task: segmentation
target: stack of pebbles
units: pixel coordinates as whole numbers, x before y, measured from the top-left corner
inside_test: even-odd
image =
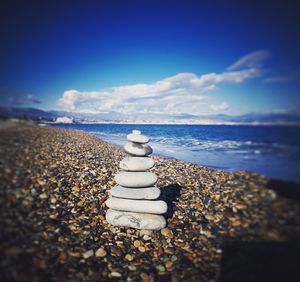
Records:
[[[145,144],[149,142],[149,137],[143,135],[137,130],[133,130],[131,134],[127,135],[127,139],[131,141],[124,146],[125,150],[130,156],[124,158],[119,165],[121,171],[116,175],[115,179],[118,185],[114,187],[110,190],[111,196],[105,203],[109,208],[106,214],[106,218],[109,223],[116,226],[124,226],[141,229],[150,230],[158,230],[164,228],[166,224],[166,219],[161,215],[167,212],[167,203],[158,199],[160,195],[160,189],[154,186],[157,181],[157,176],[151,172],[145,172],[154,166],[154,160],[149,156],[152,152],[152,148]]]

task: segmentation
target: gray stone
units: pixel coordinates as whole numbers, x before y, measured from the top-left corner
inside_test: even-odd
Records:
[[[144,135],[142,135],[140,131],[134,130],[133,129],[132,133],[127,135],[127,139],[132,142],[144,144],[149,142],[150,140],[150,138]]]
[[[159,230],[165,227],[166,225],[166,221],[164,217],[160,215],[149,214],[143,213],[138,213],[119,211],[108,209],[106,213],[106,220],[111,224],[115,226],[125,226],[133,228],[148,230]]]
[[[115,180],[119,185],[127,187],[137,187],[135,188],[153,186],[157,181],[157,177],[154,173],[150,172],[131,172],[121,171],[115,176]]]
[[[128,171],[144,171],[152,168],[154,165],[155,164],[153,159],[149,157],[126,157],[120,162],[119,167],[122,169]]]
[[[125,144],[124,148],[126,152],[132,155],[139,156],[145,156],[150,155],[153,151],[151,147],[147,145],[144,145],[136,143],[128,143],[126,144]]]
[[[120,186],[115,186],[110,190],[110,194],[114,197],[132,199],[144,199],[151,200],[159,198],[161,192],[159,191],[161,190],[156,187],[138,188],[128,188]]]
[[[145,213],[163,214],[166,213],[167,209],[167,205],[164,201],[160,200],[153,200],[155,201],[147,200],[137,200],[118,198],[113,197],[108,199],[105,202],[107,206],[108,207],[115,210]]]

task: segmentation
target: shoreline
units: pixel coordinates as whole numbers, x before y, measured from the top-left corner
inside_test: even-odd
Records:
[[[201,123],[190,123],[168,122],[156,122],[148,121],[126,122],[115,122],[111,121],[105,122],[75,122],[65,123],[57,122],[53,121],[53,122],[46,121],[44,122],[40,122],[38,123],[45,124],[82,124],[95,125],[99,124],[116,125],[183,125],[192,126],[196,125],[207,126],[251,126],[282,127],[300,127],[300,123],[296,122],[229,122]]]
[[[299,162],[296,157],[299,150],[295,148],[295,145],[278,141],[278,144],[275,137],[268,145],[268,141],[262,141],[258,138],[232,138],[228,136],[219,139],[211,138],[201,138],[201,131],[206,129],[196,130],[199,134],[192,137],[191,139],[179,136],[175,137],[169,134],[170,129],[166,125],[166,136],[165,141],[163,136],[164,126],[154,127],[154,136],[151,143],[156,155],[167,158],[174,158],[178,160],[208,167],[210,169],[227,171],[228,172],[247,171],[254,172],[269,178],[273,178],[300,183],[300,179],[296,169],[299,167]],[[111,131],[109,125],[65,125],[50,125],[48,127],[72,129],[78,129],[95,135],[102,140],[120,146],[125,145],[126,136],[124,132],[135,127],[133,126],[121,125],[113,126]],[[148,129],[142,125],[138,125],[145,130],[151,132],[151,124]],[[264,135],[262,126],[257,134]],[[231,130],[227,128],[225,131],[228,134]],[[180,128],[174,128],[174,131],[180,131]],[[274,135],[281,136],[280,132]],[[212,129],[214,135],[216,129]],[[290,136],[291,141],[293,136]],[[201,126],[198,128],[205,128]]]
[[[1,137],[0,141],[1,164],[0,168],[1,184],[1,211],[0,222],[3,227],[0,246],[5,255],[1,257],[1,276],[8,280],[24,279],[31,280],[60,280],[85,281],[96,280],[107,281],[113,279],[117,281],[162,281],[224,281],[230,277],[240,276],[240,280],[257,269],[257,263],[263,264],[268,277],[275,278],[279,270],[290,278],[291,266],[296,268],[299,246],[292,243],[300,239],[300,204],[298,194],[293,195],[293,188],[286,194],[287,182],[279,183],[247,171],[229,172],[212,170],[204,166],[158,156],[153,157],[156,163],[152,171],[160,177],[157,185],[162,191],[162,196],[168,203],[169,209],[166,215],[167,222],[167,230],[146,234],[136,229],[113,227],[105,221],[105,212],[107,208],[104,203],[114,185],[114,176],[118,170],[118,163],[126,154],[115,145],[106,142],[93,135],[81,131],[17,124],[17,125],[0,129]],[[265,255],[272,255],[272,264],[261,259]],[[282,255],[282,250],[288,251],[289,257]],[[244,269],[243,273],[237,272],[240,267]],[[254,259],[249,262],[249,257]]]

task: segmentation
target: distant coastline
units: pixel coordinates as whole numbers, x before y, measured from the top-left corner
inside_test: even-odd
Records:
[[[71,123],[80,124],[117,124],[138,125],[148,125],[146,124],[153,125],[219,125],[240,126],[296,126],[300,126],[300,123],[296,122],[239,122],[227,122],[209,121],[205,122],[179,121],[163,121],[159,122],[155,121],[142,121],[138,120],[136,121],[99,121],[91,122],[93,121],[75,122],[68,123],[52,122],[46,122],[44,123],[53,124],[73,124]]]
[[[113,112],[109,113],[84,113],[57,111],[45,110],[34,108],[8,107],[0,107],[0,118],[4,119],[11,118],[15,118],[34,121],[34,122],[57,123],[95,124],[149,124],[156,125],[161,124],[172,125],[229,125],[238,126],[242,125],[249,126],[300,126],[300,112],[281,112],[259,113],[252,113],[236,116],[232,116],[223,114],[213,115],[206,115],[198,116],[181,113],[176,115],[172,114],[145,114],[127,115]]]

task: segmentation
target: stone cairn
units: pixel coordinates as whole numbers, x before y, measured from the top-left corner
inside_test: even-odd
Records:
[[[117,226],[125,226],[139,229],[150,230],[158,230],[166,227],[166,219],[161,215],[167,212],[167,203],[159,199],[161,190],[154,186],[157,181],[157,177],[154,173],[145,171],[152,168],[155,164],[153,159],[149,156],[153,151],[149,145],[145,145],[150,141],[149,137],[143,135],[137,130],[133,130],[131,134],[127,135],[128,143],[124,146],[125,150],[129,155],[122,160],[119,165],[121,171],[116,175],[115,180],[118,185],[110,190],[111,197],[105,202],[108,208],[106,215],[106,220],[111,224]]]

